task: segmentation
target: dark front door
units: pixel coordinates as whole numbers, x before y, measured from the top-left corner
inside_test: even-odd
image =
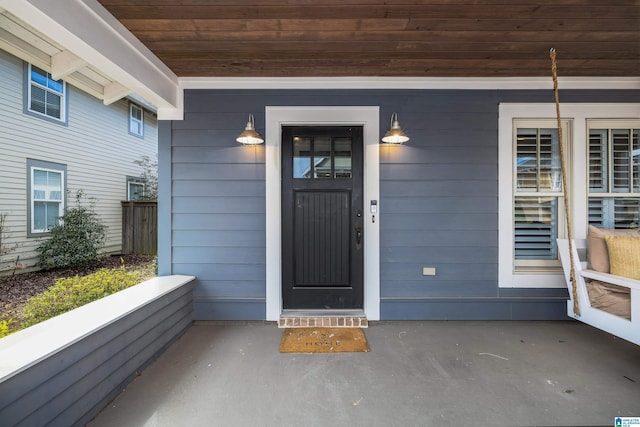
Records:
[[[363,233],[363,156],[362,127],[282,127],[282,289],[284,309],[351,309],[363,307],[363,250],[365,237]]]

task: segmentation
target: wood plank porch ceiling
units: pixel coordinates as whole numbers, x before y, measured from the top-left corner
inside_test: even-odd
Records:
[[[563,76],[611,77],[618,76],[640,76],[640,0],[269,0],[100,0],[98,1],[179,76],[224,77],[312,77],[339,76],[456,77],[517,77],[546,76],[550,75],[549,48],[557,49],[559,73]]]

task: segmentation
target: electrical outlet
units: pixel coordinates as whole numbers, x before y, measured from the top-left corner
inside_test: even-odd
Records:
[[[423,276],[435,276],[436,274],[436,268],[434,267],[423,267],[422,272]]]

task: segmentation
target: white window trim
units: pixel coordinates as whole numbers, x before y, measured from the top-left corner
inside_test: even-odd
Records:
[[[61,189],[60,214],[61,216],[65,209],[66,181],[65,170],[48,167],[34,166],[30,166],[29,175],[30,175],[29,179],[30,181],[28,198],[30,206],[29,215],[29,234],[34,235],[40,235],[48,233],[50,230],[39,230],[35,229],[35,201],[33,196],[34,190],[33,188],[35,180],[35,170],[59,173],[61,174]]]
[[[32,86],[34,83],[41,87],[37,82],[33,82],[31,75],[32,63],[27,63],[27,89],[26,110],[29,114],[49,120],[56,123],[67,124],[67,101],[68,91],[66,81],[61,80],[63,88],[61,96],[60,114],[61,118],[57,118],[35,110],[31,110]],[[48,88],[44,87],[44,91],[52,91]],[[50,74],[46,70],[42,70]]]
[[[129,110],[129,133],[134,136],[144,138],[144,109],[138,105],[134,103],[130,103]],[[138,133],[132,131],[132,126],[131,126],[133,122],[139,123],[140,132]],[[141,117],[140,120],[136,119],[133,114],[134,108],[140,110]]]
[[[513,177],[513,119],[556,119],[555,103],[541,104],[501,103],[499,106],[498,133],[499,190],[498,217],[499,221],[498,240],[499,267],[498,276],[498,285],[502,288],[561,288],[566,286],[563,274],[546,272],[542,273],[516,273],[514,269],[513,248],[513,208],[512,203],[514,194]],[[560,103],[561,118],[573,121],[571,139],[573,144],[571,174],[569,178],[572,183],[570,191],[570,205],[573,237],[577,239],[586,239],[588,222],[587,213],[587,195],[588,189],[587,164],[587,119],[631,119],[640,117],[640,104],[580,103]]]
[[[265,110],[265,123],[266,215],[266,320],[277,321],[282,311],[281,258],[281,127],[289,125],[363,125],[364,163],[364,192],[363,199],[366,205],[371,200],[379,200],[379,107],[375,106],[350,107],[318,106],[273,107],[267,106]],[[364,309],[366,317],[370,320],[380,320],[380,283],[379,216],[374,222],[369,220],[369,213],[365,222],[364,273]]]
[[[143,180],[139,178],[135,177],[127,177],[126,186],[127,184],[127,196],[126,200],[128,201],[132,201],[131,196],[131,185],[134,184],[138,185],[142,185],[143,189],[143,195],[145,194],[146,190],[146,186]]]
[[[513,178],[512,185],[513,196],[512,200],[519,196],[524,197],[542,197],[549,196],[558,198],[558,236],[563,236],[566,234],[565,223],[564,192],[562,187],[558,193],[553,191],[547,192],[541,191],[537,192],[521,193],[517,192],[517,185],[515,181],[516,173],[515,168],[512,167]],[[518,265],[514,265],[514,269],[521,275],[527,270],[532,271],[539,275],[541,271],[547,270],[546,273],[555,268],[561,268],[560,260],[513,260]],[[517,118],[512,120],[512,124],[525,124],[520,128],[531,128],[540,129],[557,128],[557,119],[539,119]],[[573,124],[570,120],[562,119],[563,141],[565,148],[565,157],[570,165],[572,161],[572,143],[571,139]],[[515,159],[513,151],[517,134],[516,126],[512,126],[512,166]],[[571,193],[571,182],[570,177],[567,180]],[[512,251],[514,244],[512,240]],[[513,205],[511,214],[513,215]],[[512,234],[513,232],[513,222],[512,224]]]

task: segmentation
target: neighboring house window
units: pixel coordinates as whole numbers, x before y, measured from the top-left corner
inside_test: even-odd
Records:
[[[29,234],[47,233],[51,228],[59,223],[59,217],[62,216],[64,209],[66,189],[66,166],[59,164],[28,159],[27,163],[28,171],[28,184],[29,194],[28,198],[29,230]]]
[[[519,120],[514,122],[515,133],[513,154],[515,164],[513,169],[514,173],[513,229],[514,255],[516,268],[554,266],[558,258],[556,240],[560,234],[563,215],[563,195],[558,129],[551,127],[555,123],[536,120]]]
[[[57,81],[52,79],[51,74],[33,65],[29,64],[27,68],[28,75],[27,96],[27,111],[34,115],[47,118],[54,121],[66,123],[66,108],[67,104],[66,95],[66,83],[63,81]]]
[[[640,121],[588,120],[588,171],[589,185],[588,203],[589,223],[602,228],[637,228],[640,224]]]
[[[144,114],[143,109],[135,104],[131,103],[130,105],[129,126],[129,132],[133,135],[140,137],[144,137]]]
[[[138,178],[127,177],[127,200],[134,201],[143,199],[145,194],[145,187],[144,182]]]

